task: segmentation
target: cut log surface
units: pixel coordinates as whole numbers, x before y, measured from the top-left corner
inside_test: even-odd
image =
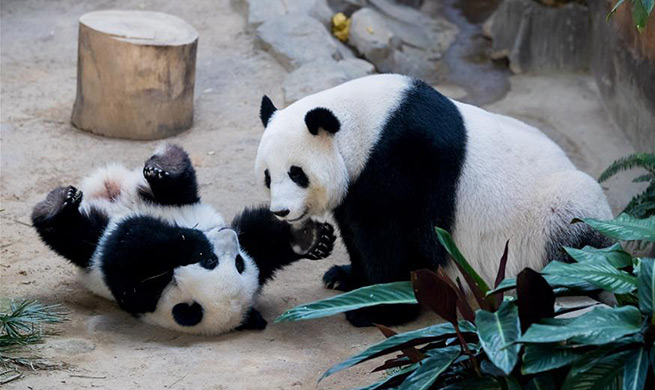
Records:
[[[78,128],[97,134],[113,137],[133,139],[156,139],[171,136],[191,127],[193,120],[193,101],[198,34],[192,26],[177,17],[157,12],[109,10],[89,13],[81,16],[79,26],[77,94],[71,121]]]

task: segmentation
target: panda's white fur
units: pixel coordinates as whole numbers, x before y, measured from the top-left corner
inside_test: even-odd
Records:
[[[468,135],[467,156],[458,186],[456,215],[453,234],[456,243],[472,265],[488,283],[493,283],[498,270],[498,263],[506,241],[510,240],[506,273],[507,277],[515,277],[525,266],[540,270],[545,264],[544,249],[550,233],[560,228],[577,229],[583,225],[569,226],[573,219],[580,216],[610,220],[612,214],[604,194],[599,184],[587,174],[576,169],[562,149],[537,129],[513,118],[489,112],[474,106],[454,101],[463,118]],[[456,276],[455,267],[451,265],[446,268],[451,275]]]
[[[129,170],[119,165],[111,165],[97,171],[84,180],[80,188],[85,195],[79,208],[89,211],[93,207],[103,209],[111,218],[86,271],[80,270],[81,279],[87,288],[96,294],[108,299],[115,300],[106,283],[100,265],[100,260],[108,238],[112,232],[122,221],[133,216],[151,216],[181,227],[193,228],[204,232],[214,247],[216,255],[221,259],[231,259],[231,261],[221,261],[214,269],[208,270],[197,264],[178,267],[174,272],[174,281],[164,289],[154,312],[144,314],[141,318],[147,322],[180,332],[199,334],[219,334],[235,328],[240,324],[249,308],[253,306],[259,287],[257,266],[247,254],[239,248],[236,232],[227,228],[223,217],[211,206],[203,203],[175,206],[158,205],[146,202],[138,194],[138,188],[148,185],[141,170]],[[195,301],[203,307],[203,319],[199,324],[192,326],[181,326],[173,318],[172,309],[177,303]],[[235,250],[239,250],[246,266],[242,274],[238,273],[234,264]]]
[[[488,283],[493,283],[506,240],[511,240],[506,275],[512,277],[525,267],[542,268],[547,260],[545,248],[555,231],[564,230],[572,234],[581,226],[568,226],[574,217],[612,218],[611,212],[601,188],[590,176],[576,169],[560,147],[535,128],[515,119],[442,97],[442,103],[450,101],[461,115],[466,133],[465,159],[458,178],[453,235],[457,244],[472,265]],[[259,182],[264,183],[265,170],[270,176],[271,211],[288,210],[287,221],[333,211],[342,205],[349,190],[369,163],[369,156],[379,147],[385,126],[398,110],[406,110],[406,98],[416,87],[417,80],[405,76],[387,74],[363,77],[304,98],[278,111],[266,97],[262,104],[262,120],[266,128],[260,142],[255,165],[255,172]],[[333,134],[322,129],[315,135],[310,133],[306,119],[309,111],[325,107],[340,123],[340,128]],[[289,178],[288,169],[294,165],[302,168],[310,183],[307,188],[300,187]],[[447,265],[445,270],[455,276],[455,267]],[[438,120],[440,114],[437,110],[429,113]],[[416,180],[430,172],[416,173]],[[388,196],[388,192],[370,195],[383,197]],[[361,247],[354,238],[353,248]],[[353,237],[362,231],[350,232]],[[389,187],[387,191],[399,190]]]

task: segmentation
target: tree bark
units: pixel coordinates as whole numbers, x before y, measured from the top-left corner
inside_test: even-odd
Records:
[[[77,94],[71,121],[77,128],[104,136],[133,139],[157,139],[174,135],[191,127],[193,122],[193,102],[198,34],[192,26],[177,17],[157,12],[135,11],[99,11],[85,14],[79,20]]]

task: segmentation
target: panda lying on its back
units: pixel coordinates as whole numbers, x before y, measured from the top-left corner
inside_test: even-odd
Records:
[[[245,209],[228,227],[221,216],[211,206],[201,203],[198,195],[195,172],[185,151],[178,146],[166,145],[155,153],[146,163],[143,171],[131,171],[119,166],[111,166],[98,171],[83,182],[81,191],[73,187],[55,189],[33,210],[32,221],[43,241],[55,251],[83,269],[81,275],[87,287],[96,294],[117,301],[122,309],[149,322],[171,329],[191,333],[216,334],[235,329],[263,329],[267,323],[253,306],[261,286],[280,268],[302,258],[319,259],[330,255],[335,238],[330,224],[310,221],[297,228],[274,218],[267,208]]]
[[[333,212],[350,257],[351,265],[334,267],[324,275],[327,287],[348,290],[371,284],[408,280],[412,269],[444,267],[446,272],[456,274],[434,232],[435,225],[450,231],[465,256],[487,282],[493,282],[505,242],[511,238],[506,276],[512,277],[525,267],[540,269],[550,260],[563,258],[562,246],[604,245],[605,241],[584,224],[569,225],[573,217],[611,218],[611,213],[601,187],[591,177],[575,168],[562,150],[538,130],[517,120],[448,99],[423,82],[405,76],[387,74],[364,77],[304,98],[279,111],[267,97],[263,97],[260,116],[265,127],[255,164],[258,181],[270,189],[271,211],[282,220],[298,224],[310,216]],[[347,317],[353,325],[392,324],[409,320],[419,312],[416,304],[366,309],[348,313]]]

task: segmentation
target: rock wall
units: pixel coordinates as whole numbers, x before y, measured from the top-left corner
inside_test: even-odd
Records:
[[[645,31],[640,34],[633,25],[630,2],[625,2],[607,23],[606,16],[614,2],[607,0],[590,0],[592,37],[591,48],[591,69],[595,77],[606,107],[619,127],[624,131],[637,151],[648,152],[655,152],[655,14],[651,14]]]
[[[493,39],[491,58],[508,58],[513,73],[524,73],[528,72],[541,73],[552,71],[575,71],[587,69],[589,64],[589,33],[590,35],[588,8],[582,4],[570,3],[560,7],[547,7],[533,0],[504,0],[501,4],[486,28]]]
[[[457,27],[440,16],[428,16],[415,8],[422,4],[421,0],[232,0],[232,5],[244,15],[250,32],[254,32],[256,47],[269,53],[289,72],[283,84],[284,99],[286,106],[305,96],[333,87],[347,81],[377,72],[401,73],[420,78],[428,82],[436,82],[444,72],[442,59],[458,33]],[[344,44],[331,34],[332,18],[336,12],[344,12],[351,17],[349,34]]]

